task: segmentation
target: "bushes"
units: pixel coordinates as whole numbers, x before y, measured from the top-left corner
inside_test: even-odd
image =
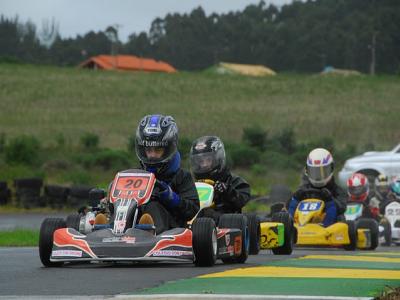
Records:
[[[23,135],[10,140],[10,141],[5,147],[5,159],[7,163],[12,164],[23,164],[32,165],[38,162],[38,156],[40,148],[40,143],[35,137],[31,136],[27,136]]]
[[[91,133],[86,133],[80,138],[80,142],[83,147],[84,148],[88,150],[92,150],[97,148],[99,144],[99,136],[95,134]]]

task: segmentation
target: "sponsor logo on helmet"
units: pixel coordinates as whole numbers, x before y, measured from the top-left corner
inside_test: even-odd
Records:
[[[195,145],[195,150],[202,150],[206,148],[207,146],[205,143],[201,142]]]

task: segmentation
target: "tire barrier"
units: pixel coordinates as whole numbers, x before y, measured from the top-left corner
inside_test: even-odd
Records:
[[[8,187],[7,182],[3,181],[0,181],[0,205],[5,205],[9,203],[11,199],[11,191]]]
[[[15,192],[17,205],[26,208],[42,207],[46,205],[44,197],[41,196],[41,191],[43,184],[43,180],[40,178],[24,178],[20,179],[15,179],[14,182]]]
[[[68,205],[67,201],[70,189],[68,187],[56,185],[45,185],[44,190],[44,197],[47,205],[53,208],[59,209],[64,207]]]
[[[89,193],[92,188],[94,187],[82,185],[74,185],[76,186],[71,186],[69,193],[68,200],[67,202],[69,207],[76,208],[78,208],[87,205],[94,206],[93,203],[89,203]]]

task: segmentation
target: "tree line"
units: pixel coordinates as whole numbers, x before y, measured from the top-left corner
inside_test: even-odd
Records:
[[[100,54],[131,54],[144,57],[151,57],[168,62],[179,70],[203,70],[221,61],[252,64],[261,64],[278,71],[315,72],[321,71],[325,66],[358,70],[362,72],[400,73],[400,0],[308,0],[304,1],[294,1],[290,4],[280,7],[260,1],[257,5],[249,5],[242,11],[219,14],[214,13],[207,16],[203,9],[199,7],[186,14],[173,13],[153,20],[149,32],[132,33],[126,43],[119,41],[117,29],[111,27],[99,32],[92,31],[75,38],[62,38],[52,23],[39,32],[33,23],[20,23],[17,17],[9,19],[2,16],[0,20],[0,57],[5,60],[62,65],[76,65],[88,57]]]

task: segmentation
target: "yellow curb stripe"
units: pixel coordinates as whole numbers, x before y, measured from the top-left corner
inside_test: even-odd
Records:
[[[396,263],[400,263],[400,258],[377,257],[371,256],[360,256],[340,255],[309,255],[302,257],[297,258],[299,259],[319,259],[330,260],[351,261],[355,261],[374,262],[381,262]]]
[[[360,256],[380,256],[378,255],[387,256],[400,256],[400,252],[373,252],[369,253],[365,253]]]
[[[395,279],[400,280],[400,271],[388,270],[377,270],[355,269],[338,269],[334,268],[330,269],[314,268],[295,268],[287,267],[265,266],[263,267],[259,267],[243,268],[199,276],[198,278],[207,278],[230,277],[271,277],[302,278],[342,278],[365,279]]]

